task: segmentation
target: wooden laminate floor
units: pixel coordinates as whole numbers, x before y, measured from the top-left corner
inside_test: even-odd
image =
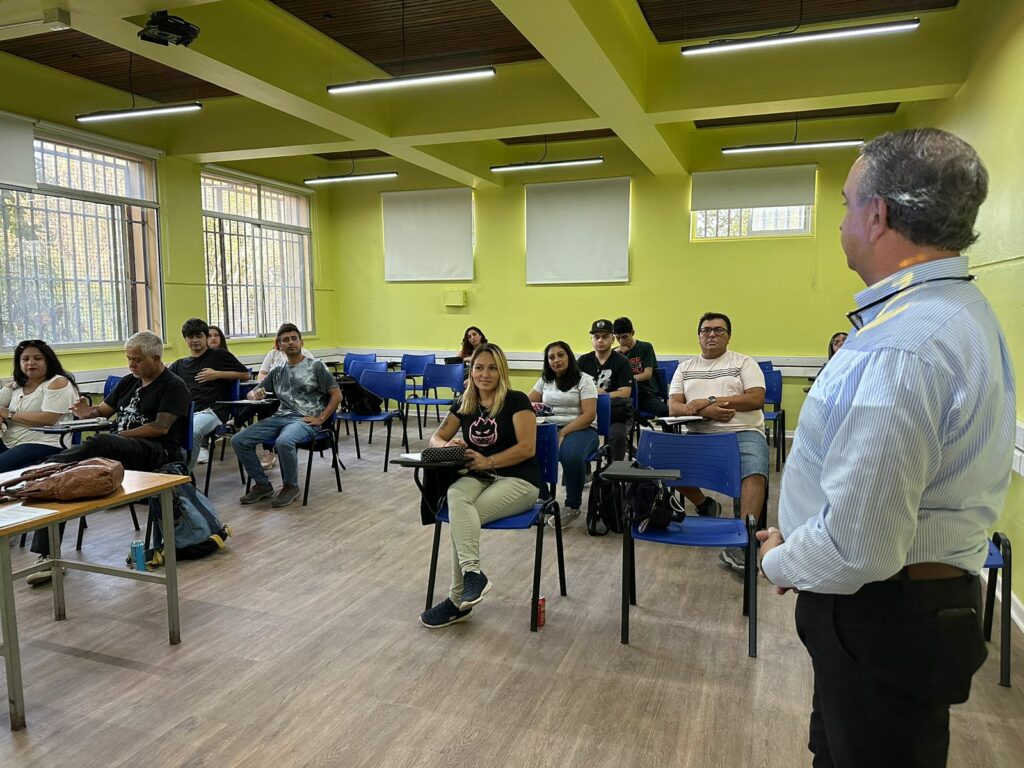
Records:
[[[746,657],[746,625],[740,614],[741,581],[717,564],[717,552],[638,544],[638,600],[629,647],[619,644],[620,539],[588,537],[578,521],[565,534],[569,597],[558,597],[553,536],[545,536],[543,593],[547,596],[547,625],[536,634],[528,632],[534,534],[525,532],[485,532],[481,557],[494,588],[467,623],[429,631],[417,622],[424,600],[431,530],[420,525],[411,472],[394,467],[383,475],[380,437],[356,461],[351,437],[342,441],[344,493],[335,492],[327,459],[316,459],[310,506],[271,510],[268,504],[241,508],[239,480],[231,460],[216,465],[211,497],[235,532],[227,551],[202,561],[184,563],[179,570],[183,643],[168,646],[162,588],[74,571],[67,578],[68,620],[53,622],[49,588],[16,587],[29,728],[13,734],[0,719],[0,766],[7,768],[179,766],[559,766],[779,766],[809,766],[805,742],[811,690],[810,663],[793,630],[793,600],[760,583],[759,659]],[[1017,767],[1024,759],[1024,643],[1013,630],[1013,689],[999,687],[997,647],[975,678],[971,700],[952,710],[950,766]],[[93,515],[82,556],[121,564],[134,533],[126,509]],[[447,547],[443,542],[437,594],[440,600],[448,580]],[[28,550],[14,550],[15,568],[30,561]],[[778,476],[772,476],[772,511],[777,507]]]

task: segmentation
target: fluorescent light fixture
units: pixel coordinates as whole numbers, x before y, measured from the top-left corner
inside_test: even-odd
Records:
[[[353,174],[312,178],[303,180],[306,185],[315,185],[354,181],[362,181],[378,179],[388,179],[397,177],[398,173],[394,171],[374,173]]]
[[[191,102],[182,104],[164,105],[153,107],[146,107],[117,110],[108,110],[76,115],[76,120],[83,123],[122,119],[135,118],[195,111],[202,109],[202,104],[198,102]]]
[[[913,30],[921,24],[918,18],[906,20],[799,33],[770,35],[751,38],[738,38],[721,40],[693,46],[682,46],[681,51],[682,55],[689,56],[729,52],[757,48],[788,45],[807,42],[884,34]]]
[[[507,172],[525,170],[533,170],[557,167],[582,166],[587,165],[594,165],[603,163],[603,156],[565,160],[557,160],[537,162],[530,162],[493,166],[489,169],[493,172]]]
[[[327,86],[327,93],[334,94],[378,90],[430,84],[492,77],[497,73],[493,66],[451,71],[446,72],[410,75],[398,77],[341,84]]]
[[[723,155],[794,150],[852,147],[858,147],[864,144],[864,139],[841,139],[843,140],[798,142],[738,146],[734,147],[725,147],[721,149]]]

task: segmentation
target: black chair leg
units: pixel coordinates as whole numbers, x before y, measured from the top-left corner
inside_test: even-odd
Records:
[[[422,440],[423,438],[423,425],[421,417],[421,409],[419,405],[416,405],[417,411],[416,415],[419,439]]]
[[[403,432],[403,444],[407,452],[410,452],[408,437],[407,423],[408,413],[408,406],[406,406],[404,410],[400,410]]]
[[[1000,685],[1004,687],[1010,687],[1011,638],[1010,633],[1011,621],[1012,585],[1012,553],[1009,539],[1000,533],[998,545],[1002,554],[1003,562],[1001,605],[1000,647]]]
[[[744,612],[748,619],[748,657],[757,658],[757,553],[758,543],[755,534],[756,526],[752,516],[747,517],[747,528],[748,538],[744,579]]]
[[[307,506],[309,488],[311,477],[311,471],[315,446],[315,440],[314,443],[310,445],[308,451],[309,455],[307,464],[307,468],[304,487],[304,492],[302,506]]]
[[[130,513],[134,527],[135,531],[140,531],[140,525],[135,510],[134,505],[129,505]]]
[[[332,432],[331,439],[331,445],[333,457],[332,465],[336,478],[338,492],[342,492],[342,487],[340,473],[341,461],[338,452],[338,446],[336,438]]]
[[[560,514],[556,512],[555,517],[556,524],[555,527],[555,533],[556,549],[559,578],[560,593],[563,597],[567,595],[567,586],[565,572],[563,544],[563,534],[561,524]],[[557,503],[554,508],[558,510]]]
[[[537,526],[537,533],[535,555],[535,562],[531,608],[530,631],[535,632],[538,630],[538,614],[543,544],[543,540],[545,524],[542,516],[538,519]]]
[[[76,542],[76,551],[80,551],[82,549],[82,545],[85,529],[88,527],[86,518],[84,516],[79,519],[79,524]]]
[[[983,616],[983,624],[984,640],[991,641],[994,607],[994,603],[997,590],[997,580],[998,568],[989,568],[986,590],[986,597]]]
[[[208,459],[205,476],[203,495],[209,496],[209,489],[211,480],[213,461],[213,456],[215,448],[215,438],[211,438],[208,445]],[[222,440],[222,447],[224,442],[227,442]]]
[[[631,531],[629,525],[625,525],[623,530],[622,553],[621,609],[620,630],[620,643],[629,645],[629,623],[630,591],[633,569],[633,564],[631,560]]]
[[[147,524],[144,541],[144,549],[151,549],[153,525],[153,515],[151,511],[147,516]]]
[[[387,420],[386,450],[385,452],[383,472],[387,472],[390,448],[390,444],[393,418]]]
[[[352,424],[352,432],[353,432],[357,455],[357,459],[361,459],[361,452],[359,440],[358,429],[358,425],[355,421]]]
[[[20,537],[19,546],[20,548],[24,548],[26,543],[27,537],[27,532],[23,532]]]
[[[429,610],[432,606],[433,600],[440,539],[442,525],[440,521],[435,522],[429,574],[426,598],[426,605],[425,610]]]

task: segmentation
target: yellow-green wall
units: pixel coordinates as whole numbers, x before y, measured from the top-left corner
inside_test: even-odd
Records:
[[[968,79],[953,99],[920,105],[907,111],[907,125],[941,127],[960,135],[978,150],[990,173],[990,193],[976,223],[981,238],[969,252],[972,271],[979,276],[979,285],[994,307],[1007,338],[1016,367],[1018,419],[1024,419],[1024,212],[1024,151],[1021,144],[1021,129],[1024,125],[1024,101],[1019,97],[1024,66],[1024,2],[995,2],[980,4],[977,12],[988,14],[976,38],[963,41],[978,50]],[[1024,478],[1014,474],[1005,510],[996,527],[1020,545],[1024,542]],[[1024,597],[1024,569],[1018,569],[1013,578],[1014,593]]]

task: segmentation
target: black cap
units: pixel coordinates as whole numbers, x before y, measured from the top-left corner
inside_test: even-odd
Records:
[[[613,326],[613,332],[617,335],[631,333],[634,331],[633,325],[631,321],[628,317],[620,317],[615,320]]]
[[[606,319],[599,319],[594,321],[590,330],[590,334],[592,335],[596,333],[604,333],[613,334],[613,325],[611,321]]]

